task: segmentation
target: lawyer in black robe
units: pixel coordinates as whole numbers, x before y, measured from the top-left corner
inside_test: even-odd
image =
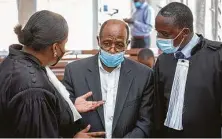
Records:
[[[183,108],[182,119],[183,130],[179,130],[174,128],[170,128],[164,125],[164,122],[166,118],[170,100],[172,87],[177,64],[178,60],[174,52],[179,51],[190,42],[194,34],[193,29],[193,18],[191,10],[185,5],[181,3],[173,2],[161,9],[156,18],[156,29],[158,33],[157,38],[172,39],[173,46],[166,50],[166,47],[171,45],[165,41],[165,45],[160,45],[159,47],[164,53],[159,56],[154,69],[155,71],[155,97],[154,108],[155,118],[156,136],[161,137],[175,137],[179,138],[194,137],[221,137],[221,110],[222,88],[222,44],[219,42],[207,40],[203,36],[199,35],[199,40],[197,44],[193,46],[190,53],[191,57],[186,57],[189,61],[189,68],[185,88]]]
[[[158,112],[156,115],[157,122],[159,129],[162,128],[163,133],[159,133],[160,136],[169,137],[221,137],[221,109],[222,87],[222,47],[221,43],[217,42],[210,41],[202,37],[200,43],[193,48],[192,52],[192,56],[190,59],[190,64],[187,79],[186,87],[185,92],[183,116],[183,131],[177,131],[163,126],[167,111],[170,98],[171,90],[173,82],[177,61],[173,54],[164,54],[160,55],[155,66],[155,83],[156,91],[155,96],[156,102],[155,107]]]
[[[21,45],[12,45],[9,50],[10,52],[8,57],[1,63],[0,70],[0,133],[0,137],[67,137],[73,137],[78,130],[78,125],[74,123],[73,119],[73,115],[70,108],[67,103],[58,92],[48,79],[45,68],[41,66],[40,61],[33,56],[27,53],[20,51],[22,47]]]
[[[18,37],[19,42],[24,45],[17,44],[9,47],[9,54],[0,66],[0,137],[3,138],[8,137],[12,138],[23,137],[31,138],[50,137],[54,138],[63,137],[73,137],[78,130],[77,123],[74,123],[74,116],[70,106],[61,94],[50,81],[45,67],[57,63],[64,53],[68,35],[68,26],[66,21],[61,15],[45,10],[37,12],[31,16],[24,28],[21,26],[15,26],[15,32]]]

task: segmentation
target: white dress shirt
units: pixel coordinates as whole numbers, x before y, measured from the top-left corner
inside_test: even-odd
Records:
[[[116,101],[117,92],[118,88],[120,72],[121,64],[114,69],[111,73],[107,72],[103,67],[101,62],[100,59],[98,60],[99,66],[100,79],[101,85],[102,99],[105,100],[104,109],[105,126],[106,136],[108,138],[112,138],[112,128],[114,113]]]

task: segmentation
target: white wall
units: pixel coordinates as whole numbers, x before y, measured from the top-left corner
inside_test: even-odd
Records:
[[[9,45],[19,42],[17,40],[17,36],[15,35],[13,30],[16,24],[18,24],[18,16],[16,0],[0,0],[0,15],[1,19],[0,26],[0,36],[1,40],[0,51],[3,50],[8,50]]]
[[[36,12],[36,0],[17,0],[18,10],[18,16],[19,24],[23,25],[23,27],[31,16],[33,14]]]
[[[98,16],[98,30],[97,35],[99,32],[100,28],[104,21],[108,20],[109,19],[118,19],[122,20],[124,18],[130,18],[131,14],[131,1],[133,0],[99,0],[98,3],[99,7]],[[115,10],[112,9],[118,9],[118,13],[111,16],[110,14],[112,14]],[[104,5],[107,5],[108,7],[108,11],[103,11],[104,7]]]
[[[133,0],[99,0],[98,5],[99,3],[99,8],[101,8],[101,11],[98,11],[99,17],[99,23],[102,23],[107,20],[113,18],[117,19],[121,19],[130,17],[131,13],[131,1]],[[113,15],[114,16],[108,15],[114,12],[113,8],[114,9],[118,9],[118,13]],[[108,11],[103,11],[103,6],[106,5],[108,6]]]
[[[212,16],[211,5],[211,1],[207,0],[206,1],[206,5],[205,20],[205,37],[209,39],[213,39],[213,35],[212,32],[213,34],[212,30],[213,30],[212,24],[211,20],[212,22]]]
[[[69,25],[69,35],[68,42],[66,48],[69,49],[76,50],[89,49],[93,49],[93,37],[92,39],[93,31],[93,12],[92,8],[93,2],[94,0],[81,1],[79,0],[38,0],[37,7],[38,11],[39,10],[47,9],[58,13],[64,16],[67,21]]]
[[[113,18],[122,19],[131,16],[133,6],[132,4],[132,0],[92,0],[83,1],[77,0],[37,0],[37,10],[47,9],[61,14],[65,17],[68,22],[70,30],[69,39],[67,44],[67,48],[76,50],[83,49],[93,49],[95,46],[96,36],[98,33],[101,24],[106,20]],[[14,26],[18,23],[18,16],[16,0],[0,0],[0,16],[4,19],[0,23],[1,33],[0,31],[1,43],[0,50],[8,50],[8,46],[13,43],[18,43],[17,38],[13,31]],[[212,39],[212,13],[210,9],[211,7],[211,0],[206,0],[205,35],[206,38]],[[146,0],[150,2],[155,11],[155,15],[157,14],[161,7],[165,6],[168,2],[175,1],[181,1],[179,0]],[[195,16],[196,12],[195,7],[195,0],[186,0],[194,15],[194,21],[197,20]],[[151,45],[152,49],[156,49],[156,31],[154,30],[151,36],[152,40]],[[112,17],[108,14],[113,12],[112,8],[113,9],[117,9],[119,10],[118,14],[113,15]],[[108,5],[108,12],[103,12],[103,5]],[[97,5],[97,1],[98,1],[98,10],[95,6],[95,2]],[[20,1],[31,1],[29,0],[17,0]],[[94,18],[98,16],[98,20]],[[222,22],[222,17],[220,17],[220,18]]]

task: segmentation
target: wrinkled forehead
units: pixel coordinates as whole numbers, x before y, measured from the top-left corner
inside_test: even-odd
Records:
[[[108,23],[104,28],[101,34],[100,38],[103,39],[108,39],[106,38],[113,39],[117,39],[126,40],[127,38],[127,32],[126,28],[124,24],[110,24]]]

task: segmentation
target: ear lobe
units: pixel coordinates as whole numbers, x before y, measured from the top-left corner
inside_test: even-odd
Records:
[[[184,36],[187,37],[190,33],[190,29],[189,28],[185,28],[184,31]]]

